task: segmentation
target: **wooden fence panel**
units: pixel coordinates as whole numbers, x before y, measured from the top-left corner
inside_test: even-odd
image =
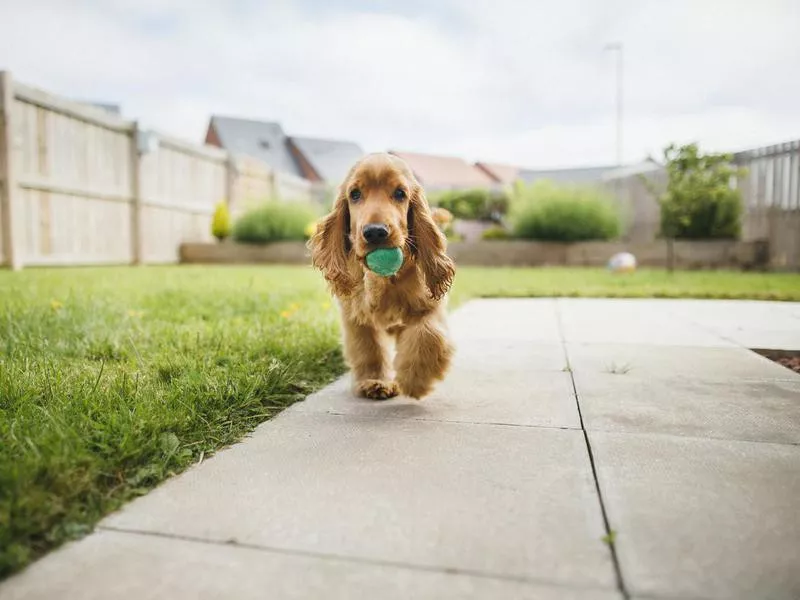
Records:
[[[210,222],[216,204],[226,200],[235,217],[248,206],[267,199],[306,202],[327,202],[327,189],[294,175],[276,173],[267,165],[251,157],[235,156],[218,148],[192,144],[166,136],[139,131],[137,124],[92,106],[68,101],[13,81],[9,73],[0,73],[0,183],[0,236],[0,261],[11,266],[117,263],[177,262],[181,243],[210,241]]]
[[[251,157],[239,155],[233,159],[232,165],[234,181],[229,206],[231,213],[234,218],[239,216],[249,208],[263,202],[273,199],[275,195],[275,172],[264,163]]]
[[[201,212],[181,211],[167,207],[145,206],[142,213],[142,234],[143,238],[142,257],[144,263],[172,263],[178,261],[178,252],[180,244],[188,241],[211,242],[210,228],[211,210],[205,210]]]
[[[314,200],[313,189],[313,184],[309,181],[300,177],[287,173],[283,173],[275,172],[275,195],[276,199],[284,201],[292,201],[309,203]]]
[[[130,154],[132,123],[104,114],[101,110],[70,103],[15,83],[11,118],[14,156],[16,169],[18,224],[14,231],[22,262],[26,265],[120,263],[131,262],[130,222],[131,184]]]
[[[225,200],[227,189],[227,153],[216,148],[191,145],[171,138],[159,136],[159,145],[157,151],[142,155],[140,159],[141,239],[142,261],[152,263],[177,262],[180,243],[211,241],[211,220],[215,206]]]

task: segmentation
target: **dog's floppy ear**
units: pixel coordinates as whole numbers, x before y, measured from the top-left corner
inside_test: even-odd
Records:
[[[351,250],[350,231],[350,217],[348,205],[343,186],[335,201],[333,210],[319,222],[316,231],[309,241],[308,246],[310,248],[313,266],[321,270],[332,290],[337,296],[347,296],[352,291],[354,284],[349,274],[348,256]]]
[[[437,300],[441,299],[451,287],[455,274],[455,266],[452,260],[446,255],[446,238],[433,220],[428,202],[420,185],[415,183],[411,194],[408,215],[408,226],[410,241],[410,250],[416,258],[421,269],[427,286],[432,297]]]

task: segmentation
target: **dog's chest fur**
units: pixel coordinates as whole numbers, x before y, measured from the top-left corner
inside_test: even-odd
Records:
[[[373,326],[384,330],[405,325],[431,313],[436,307],[436,302],[427,296],[424,286],[416,268],[403,274],[389,278],[381,277],[371,273],[366,273],[355,294],[342,301],[348,304],[349,313],[354,320],[360,324]]]

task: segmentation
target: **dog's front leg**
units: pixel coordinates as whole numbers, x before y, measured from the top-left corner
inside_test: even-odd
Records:
[[[451,362],[454,349],[447,336],[444,314],[436,313],[404,328],[397,336],[397,353],[395,359],[396,378],[402,394],[418,399],[430,393],[436,381],[443,379]]]
[[[398,393],[397,384],[391,381],[390,374],[389,341],[386,334],[370,326],[359,324],[346,319],[343,324],[345,358],[352,371],[354,390],[356,394],[372,399],[380,400],[395,397]]]

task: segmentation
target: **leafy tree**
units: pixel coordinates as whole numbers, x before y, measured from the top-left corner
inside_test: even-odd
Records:
[[[658,196],[661,215],[660,235],[668,239],[703,239],[738,238],[741,228],[741,216],[742,210],[740,192],[731,185],[734,178],[745,172],[732,164],[732,156],[727,154],[701,154],[697,144],[678,146],[672,144],[665,149],[664,154],[668,178],[666,191]]]

